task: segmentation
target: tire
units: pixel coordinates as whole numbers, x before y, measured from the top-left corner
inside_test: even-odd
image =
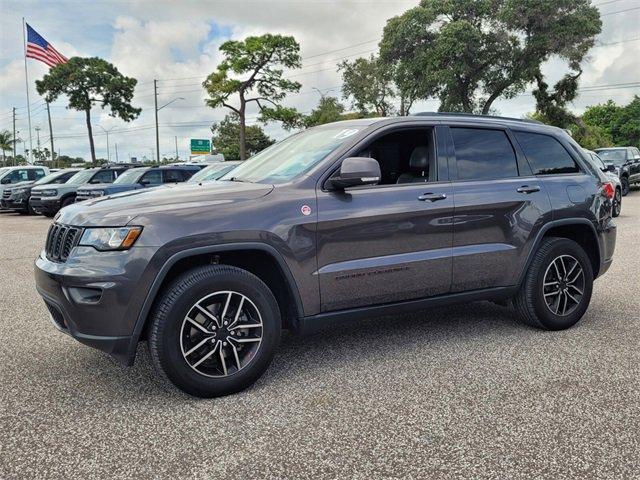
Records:
[[[43,214],[45,217],[52,218],[54,217],[56,213],[55,212],[51,212],[47,211],[48,212],[44,212]]]
[[[61,206],[60,209],[66,207],[75,203],[75,197],[67,197],[61,202]]]
[[[533,258],[519,291],[512,300],[513,307],[517,315],[525,324],[538,328],[549,330],[561,330],[569,328],[577,323],[587,310],[591,298],[593,283],[593,271],[590,259],[582,248],[575,242],[570,239],[550,237],[543,240]],[[574,260],[580,268],[582,273],[578,273],[574,284],[576,290],[563,280],[563,276],[572,279],[576,270],[572,270]],[[555,277],[561,280],[557,284],[545,286],[545,280],[551,284]],[[569,296],[562,291],[565,286]],[[562,313],[563,302],[566,310]],[[569,297],[577,300],[575,304]],[[555,267],[559,266],[559,275]],[[560,263],[553,264],[561,258]],[[582,295],[578,295],[578,291],[582,291]],[[561,265],[565,265],[564,272]],[[568,270],[571,275],[566,275]],[[561,292],[555,295],[555,291]]]
[[[270,289],[256,276],[239,268],[223,265],[208,265],[189,270],[178,277],[163,290],[156,301],[150,319],[151,324],[148,342],[152,361],[156,370],[181,390],[193,396],[208,398],[232,394],[251,386],[268,368],[280,340],[281,330],[281,320],[278,304]],[[205,309],[212,315],[205,315],[200,307]],[[240,306],[242,315],[235,315]],[[248,325],[246,330],[237,325]]]
[[[621,189],[616,188],[613,201],[612,215],[614,218],[619,216],[621,212],[622,194]]]
[[[627,195],[628,194],[630,190],[630,186],[628,177],[621,177],[620,181],[621,183],[621,187],[622,189],[621,194],[623,197]]]

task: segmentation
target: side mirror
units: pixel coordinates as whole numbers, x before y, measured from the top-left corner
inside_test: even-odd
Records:
[[[339,175],[328,180],[326,185],[329,190],[342,190],[352,187],[366,185],[374,185],[380,182],[381,174],[380,167],[377,160],[366,157],[351,157],[343,160],[340,168]]]
[[[615,173],[616,169],[615,165],[611,164],[610,164],[606,166],[606,171],[613,173]]]

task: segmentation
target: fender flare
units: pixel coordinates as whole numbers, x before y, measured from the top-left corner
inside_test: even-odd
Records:
[[[198,255],[241,250],[260,250],[270,255],[278,264],[285,277],[286,284],[293,297],[296,314],[298,318],[302,317],[304,312],[299,292],[292,274],[282,255],[273,246],[259,242],[241,242],[190,248],[176,253],[167,259],[156,275],[151,285],[141,308],[137,316],[129,346],[128,359],[128,365],[133,365],[138,343],[150,311],[162,284],[171,268],[180,260]]]
[[[537,234],[533,245],[528,254],[524,267],[519,276],[517,284],[518,286],[522,285],[527,272],[535,254],[546,233],[553,228],[561,226],[580,225],[585,225],[589,226],[598,247],[598,264],[601,268],[602,256],[601,248],[596,229],[591,221],[585,218],[568,218],[551,221],[545,224]]]

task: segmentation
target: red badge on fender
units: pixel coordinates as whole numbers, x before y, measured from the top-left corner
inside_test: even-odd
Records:
[[[307,205],[303,205],[301,208],[301,213],[306,216],[310,215],[311,213],[311,208]]]

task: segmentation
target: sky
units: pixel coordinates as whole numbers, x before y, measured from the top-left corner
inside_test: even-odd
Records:
[[[221,120],[228,110],[205,107],[202,82],[216,67],[220,60],[219,47],[226,40],[267,33],[293,35],[300,44],[304,67],[284,74],[302,83],[301,92],[289,96],[286,103],[306,113],[314,108],[320,98],[317,88],[327,95],[341,96],[338,63],[374,53],[387,20],[416,5],[418,0],[133,0],[0,0],[0,130],[12,130],[12,108],[16,107],[18,137],[23,141],[17,150],[24,150],[29,144],[22,31],[22,17],[64,56],[99,56],[113,63],[121,72],[138,80],[133,105],[144,109],[139,118],[129,123],[109,116],[108,111],[95,107],[92,112],[97,157],[107,158],[107,129],[111,160],[126,161],[131,157],[151,159],[155,152],[153,79],[158,79],[159,106],[175,101],[159,111],[161,156],[175,156],[176,144],[181,158],[188,156],[189,138],[211,138],[210,124]],[[640,0],[593,0],[602,13],[603,29],[584,64],[580,96],[571,107],[578,113],[586,107],[612,99],[620,104],[628,103],[634,94],[640,94],[640,86],[621,85],[640,81]],[[62,97],[50,105],[56,151],[63,155],[90,157],[84,113],[66,109],[66,99]],[[48,72],[48,66],[28,58],[28,67],[33,147],[37,146],[37,127],[42,147],[50,147],[45,103],[35,90],[35,81]],[[534,99],[528,92],[513,99],[497,101],[494,106],[501,115],[519,117],[534,110]],[[543,66],[545,75],[552,82],[566,73],[565,63],[553,58]],[[412,111],[435,111],[439,103],[436,99],[418,102]],[[264,127],[267,133],[278,140],[288,134],[275,122]],[[256,114],[249,114],[249,123],[256,123]]]

